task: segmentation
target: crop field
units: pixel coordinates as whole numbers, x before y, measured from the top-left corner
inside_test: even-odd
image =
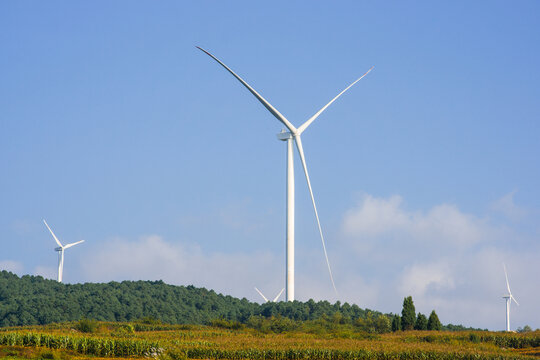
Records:
[[[236,329],[207,326],[96,322],[87,328],[81,328],[79,322],[39,326],[8,328],[0,328],[0,358],[17,359],[92,359],[106,358],[207,359],[279,359],[285,360],[308,359],[340,360],[357,359],[540,359],[540,331],[519,334],[496,332],[454,332],[414,331],[379,334],[351,331],[341,328],[322,331],[265,332],[243,327]]]

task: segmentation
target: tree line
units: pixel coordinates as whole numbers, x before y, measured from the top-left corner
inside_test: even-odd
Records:
[[[258,304],[247,300],[219,294],[212,290],[191,286],[176,286],[166,284],[162,281],[129,281],[104,283],[64,284],[38,276],[25,275],[21,277],[6,271],[0,271],[0,327],[12,326],[41,325],[60,322],[77,321],[84,318],[102,321],[115,321],[128,322],[150,318],[166,324],[213,324],[227,326],[238,324],[265,329],[288,329],[299,326],[301,322],[330,327],[339,324],[347,324],[366,332],[388,332],[394,329],[410,329],[411,325],[410,304],[414,315],[414,307],[411,297],[405,312],[405,305],[401,316],[361,308],[354,304],[336,302],[332,304],[327,301],[285,302]],[[442,328],[434,312],[426,322],[425,327]],[[419,314],[413,322],[423,329],[424,315]]]
[[[396,314],[392,318],[392,331],[407,330],[435,330],[437,331],[442,330],[442,325],[434,309],[428,318],[424,314],[420,313],[416,314],[414,304],[411,296],[409,296],[404,298],[402,311],[400,316]]]

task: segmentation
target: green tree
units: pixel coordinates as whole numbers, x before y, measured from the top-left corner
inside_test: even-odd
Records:
[[[387,316],[380,314],[376,317],[376,318],[374,322],[375,331],[378,333],[385,333],[390,332],[391,328],[391,324],[390,320]]]
[[[440,322],[438,317],[434,310],[433,310],[430,315],[428,320],[427,327],[428,330],[433,330],[440,331],[442,326],[441,322]]]
[[[393,316],[392,323],[392,331],[395,332],[401,330],[401,317],[397,314]]]
[[[413,297],[409,296],[405,298],[404,297],[403,305],[401,321],[401,324],[402,330],[412,330],[414,327],[416,319],[416,314],[415,309],[412,298]]]
[[[415,330],[427,330],[428,319],[427,318],[424,314],[418,313],[414,327]]]
[[[529,325],[525,325],[523,328],[519,327],[518,327],[517,331],[518,333],[522,333],[531,332],[532,330],[532,329]]]

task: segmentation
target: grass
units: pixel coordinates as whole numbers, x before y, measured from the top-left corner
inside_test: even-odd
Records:
[[[540,359],[540,331],[521,334],[497,332],[451,332],[413,331],[382,334],[370,334],[343,327],[314,331],[294,331],[275,333],[247,328],[229,329],[221,327],[178,325],[163,325],[143,326],[139,324],[95,322],[89,327],[81,327],[79,322],[48,325],[0,329],[0,358],[15,359],[79,359],[120,358],[199,359],[278,359],[283,360],[316,359],[434,359]]]

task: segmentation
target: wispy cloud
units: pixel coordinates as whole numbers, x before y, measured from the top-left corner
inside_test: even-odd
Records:
[[[418,311],[426,313],[436,309],[442,321],[495,329],[504,328],[504,304],[500,297],[505,288],[501,262],[506,261],[511,279],[512,290],[523,304],[512,315],[514,327],[528,325],[539,327],[540,319],[533,299],[540,297],[540,287],[534,274],[540,273],[538,244],[523,248],[509,248],[508,234],[517,235],[481,216],[465,213],[452,204],[438,204],[427,210],[409,210],[400,196],[381,198],[365,195],[356,205],[344,213],[340,234],[335,238],[330,253],[339,292],[338,298],[333,293],[319,249],[297,249],[296,296],[299,300],[313,299],[355,303],[360,306],[387,312],[400,312],[403,296],[412,295]],[[161,279],[170,284],[202,286],[235,296],[261,301],[253,287],[258,286],[268,297],[278,293],[284,285],[284,255],[280,253],[228,249],[222,251],[198,245],[192,241],[180,241],[153,235],[136,239],[116,238],[94,245],[82,259],[83,278],[88,281],[155,280]]]
[[[540,242],[525,242],[529,246],[524,246],[517,231],[490,221],[483,217],[465,213],[456,206],[449,204],[436,205],[426,211],[406,210],[402,197],[396,196],[381,198],[365,195],[357,205],[347,211],[342,222],[342,248],[353,250],[355,255],[361,259],[364,267],[358,267],[349,260],[352,254],[338,253],[341,262],[346,263],[358,273],[364,272],[370,279],[378,284],[379,294],[375,300],[379,309],[387,309],[394,305],[394,311],[399,311],[397,304],[404,296],[412,295],[418,310],[427,312],[435,307],[444,321],[497,329],[503,327],[502,315],[504,311],[500,296],[505,288],[501,262],[512,263],[513,285],[530,302],[513,312],[513,321],[522,326],[526,323],[540,324],[540,317],[532,304],[540,295],[540,285],[533,273],[540,273]],[[512,193],[503,198],[502,202],[516,214],[518,208],[512,203]],[[512,243],[522,245],[512,247]]]
[[[9,260],[0,260],[0,270],[4,270],[19,274],[22,272],[24,267],[23,264],[17,261]]]
[[[429,290],[453,290],[455,287],[454,275],[451,266],[443,259],[439,259],[439,261],[432,263],[416,264],[406,267],[403,272],[400,281],[400,289],[402,293],[410,293],[419,296],[424,296]]]
[[[527,215],[527,211],[523,208],[516,205],[514,200],[517,190],[511,192],[498,199],[491,204],[491,209],[502,214],[512,221],[516,222],[524,219]]]
[[[491,228],[487,226],[486,221],[475,216],[461,212],[455,205],[447,204],[436,205],[427,212],[415,211],[409,211],[403,208],[403,199],[397,195],[386,198],[376,198],[370,195],[364,195],[362,201],[355,207],[346,212],[343,222],[343,232],[350,236],[398,238],[402,239],[405,236],[416,243],[420,242],[440,245],[442,244],[463,245],[467,246],[488,239]]]
[[[56,280],[58,275],[58,271],[57,268],[52,267],[48,266],[43,266],[39,265],[41,266],[36,266],[33,271],[34,275],[38,275],[41,276],[46,279],[51,279]],[[64,278],[66,278],[65,273],[64,271]]]
[[[280,278],[275,275],[279,266],[271,253],[260,252],[251,254],[233,253],[205,252],[199,246],[176,242],[169,242],[157,235],[150,235],[133,241],[119,238],[108,241],[105,245],[88,255],[81,263],[85,278],[90,281],[135,280],[162,280],[170,284],[202,286],[244,298],[248,294],[255,298],[253,286],[265,287],[279,289]]]

